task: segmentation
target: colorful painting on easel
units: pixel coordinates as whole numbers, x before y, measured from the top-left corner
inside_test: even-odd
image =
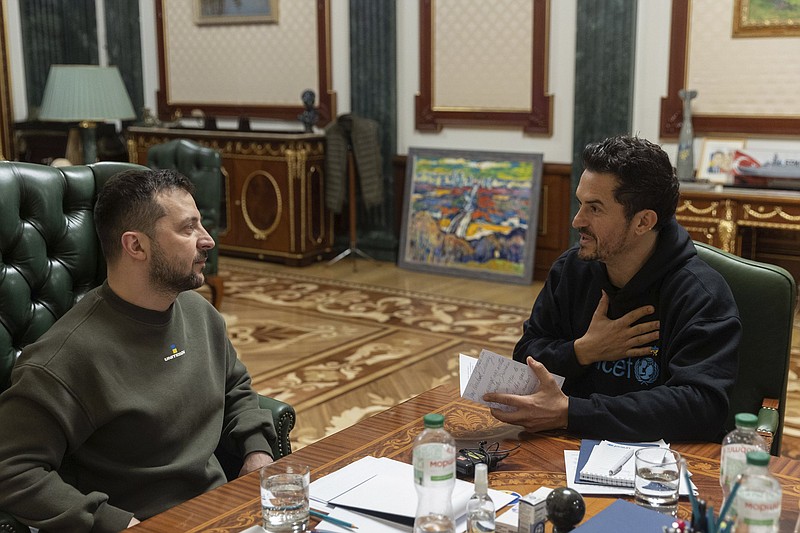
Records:
[[[411,269],[531,284],[541,186],[542,154],[534,154],[419,149],[409,148],[399,266]]]

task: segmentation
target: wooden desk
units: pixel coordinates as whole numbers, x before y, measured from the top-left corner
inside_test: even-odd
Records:
[[[479,440],[506,441],[503,447],[510,446],[519,437],[523,445],[501,463],[498,470],[489,474],[492,488],[512,490],[526,494],[542,486],[555,487],[566,485],[563,449],[579,449],[579,440],[559,432],[553,432],[547,435],[520,434],[520,428],[499,423],[483,407],[459,399],[457,390],[449,386],[440,386],[294,453],[291,458],[311,465],[313,480],[336,470],[366,455],[389,457],[411,463],[412,441],[422,429],[422,417],[429,412],[442,412],[446,417],[446,427],[457,438],[459,445]],[[260,523],[261,515],[257,473],[252,473],[141,523],[133,529],[135,533],[193,531],[237,532]],[[721,492],[718,481],[719,469],[719,444],[672,444],[686,458],[701,495],[716,509],[720,508]],[[782,483],[783,495],[781,531],[791,531],[797,518],[800,495],[800,462],[784,458],[773,458],[770,469]],[[615,501],[615,497],[587,497],[587,517],[592,516]],[[689,502],[682,499],[679,504],[679,517],[688,518],[691,512]]]
[[[800,246],[800,191],[726,187],[716,190],[703,190],[692,184],[682,184],[680,199],[675,217],[689,232],[693,239],[707,243],[743,257],[780,265],[792,273],[796,279],[800,279]]]

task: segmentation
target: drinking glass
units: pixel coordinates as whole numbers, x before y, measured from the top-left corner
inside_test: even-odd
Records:
[[[635,502],[640,505],[667,514],[676,516],[678,504],[681,467],[680,468],[681,457],[679,453],[666,448],[654,447],[648,447],[637,450],[635,454]]]
[[[309,492],[310,472],[308,466],[285,460],[280,460],[260,468],[260,489],[263,518],[263,528],[269,533],[297,533],[306,531],[308,526],[309,512]]]

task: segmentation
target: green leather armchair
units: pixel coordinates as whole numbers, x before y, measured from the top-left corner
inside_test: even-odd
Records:
[[[787,388],[793,323],[797,294],[796,283],[791,274],[781,267],[742,258],[703,243],[695,242],[699,257],[723,275],[730,287],[738,307],[743,328],[740,346],[738,375],[731,396],[731,402],[726,431],[735,428],[734,417],[736,413],[743,412],[758,414],[759,420],[758,431],[771,442],[771,454],[780,455]]]
[[[111,176],[121,171],[140,167],[126,163],[103,162],[90,165],[57,168],[27,163],[0,161],[0,393],[8,387],[11,370],[23,347],[34,341],[90,290],[102,283],[106,275],[106,268],[94,228],[92,213],[96,190]],[[295,422],[295,410],[286,403],[261,396],[259,400],[261,407],[271,409],[279,441],[272,447],[275,458],[291,453],[289,434]],[[0,532],[29,532],[27,528],[0,510]],[[225,473],[239,471],[234,464]]]
[[[147,166],[154,169],[171,169],[176,170],[191,180],[195,187],[195,200],[202,217],[202,224],[217,244],[209,253],[205,271],[206,282],[211,290],[213,305],[219,310],[224,294],[224,286],[222,278],[218,276],[218,235],[221,224],[222,196],[222,164],[221,155],[215,150],[204,147],[191,140],[178,139],[150,147],[147,154]]]

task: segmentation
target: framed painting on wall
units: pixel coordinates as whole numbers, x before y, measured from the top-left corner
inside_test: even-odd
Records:
[[[543,160],[542,154],[447,150],[410,148],[405,191],[398,265],[408,269],[523,284],[531,284],[536,241]]]
[[[199,25],[220,24],[274,23],[278,23],[278,0],[195,0],[195,23]]]
[[[800,36],[800,3],[786,1],[764,0],[735,0],[732,37],[765,37],[788,36]]]

